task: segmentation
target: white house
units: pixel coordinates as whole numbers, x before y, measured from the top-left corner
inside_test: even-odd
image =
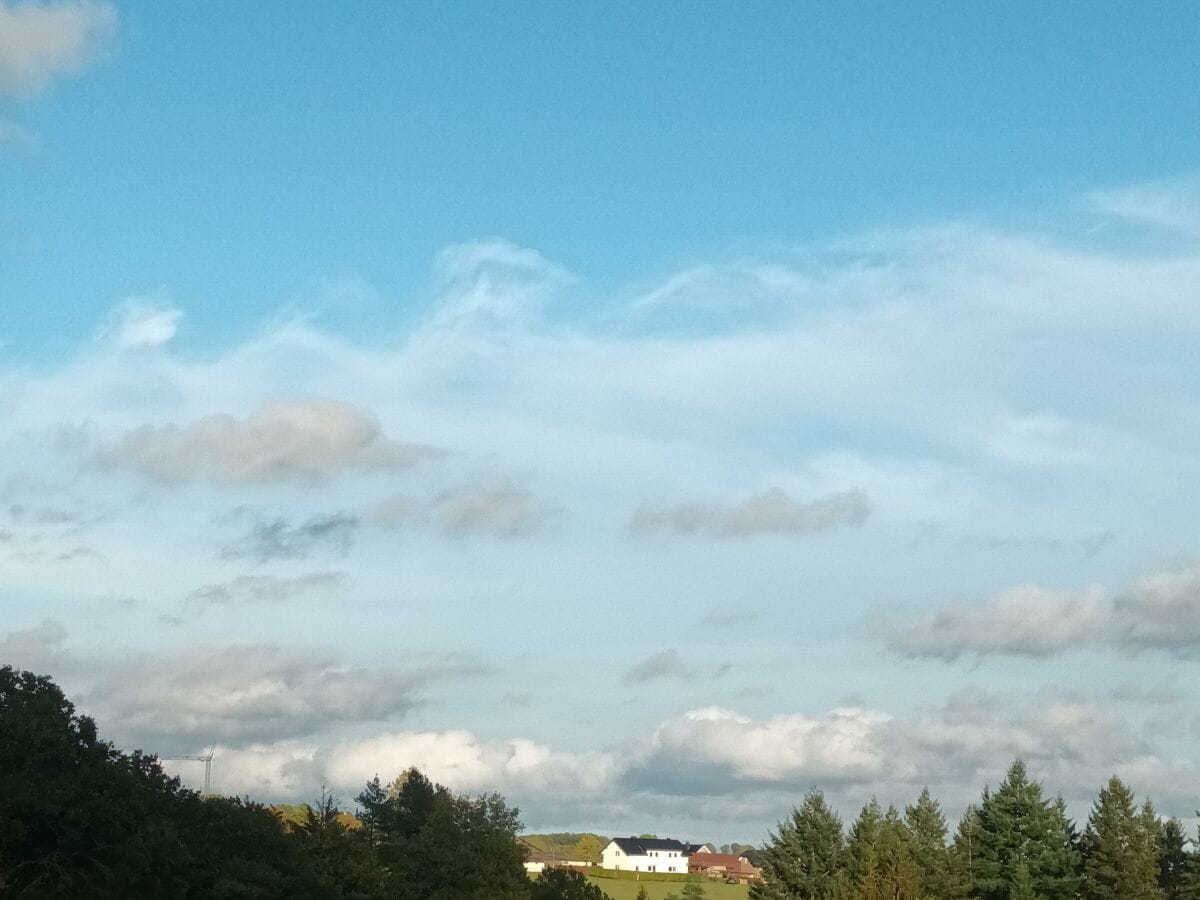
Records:
[[[688,870],[688,857],[699,849],[698,845],[685,844],[672,839],[649,839],[630,837],[612,839],[602,851],[601,864],[603,868],[630,871],[686,874]]]

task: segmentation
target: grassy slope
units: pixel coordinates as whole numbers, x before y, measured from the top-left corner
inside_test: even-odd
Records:
[[[531,834],[521,835],[522,839],[531,845],[544,852],[554,852],[567,857],[584,833],[552,833],[550,834]],[[598,835],[592,835],[597,838],[602,846],[608,843],[608,838]]]
[[[679,883],[651,882],[639,882],[631,880],[620,880],[608,878],[588,879],[599,887],[613,900],[635,900],[639,887],[645,885],[650,900],[660,900],[673,892],[678,895],[683,885]],[[728,885],[716,882],[704,882],[706,900],[746,900],[748,893],[748,885]]]

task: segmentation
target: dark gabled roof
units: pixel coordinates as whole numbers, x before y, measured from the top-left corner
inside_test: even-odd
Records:
[[[685,855],[688,846],[676,840],[670,839],[646,839],[634,837],[626,838],[613,838],[613,842],[627,855],[644,855],[649,851],[677,851]]]

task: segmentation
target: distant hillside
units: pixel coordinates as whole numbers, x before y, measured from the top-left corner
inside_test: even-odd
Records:
[[[533,851],[552,854],[561,858],[586,859],[590,856],[597,857],[592,861],[598,861],[598,853],[609,841],[608,837],[588,832],[582,833],[555,833],[522,835],[521,838]]]

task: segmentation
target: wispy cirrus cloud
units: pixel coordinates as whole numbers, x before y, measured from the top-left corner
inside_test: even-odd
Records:
[[[826,495],[809,500],[796,500],[781,488],[773,488],[732,505],[726,505],[714,502],[690,503],[666,507],[644,507],[636,513],[632,523],[635,530],[648,532],[665,531],[683,535],[698,535],[716,538],[741,538],[767,534],[784,535],[802,535],[813,534],[844,526],[861,526],[871,513],[871,504],[864,492],[857,489]]]
[[[314,516],[295,524],[286,518],[260,519],[253,523],[248,533],[223,547],[222,556],[226,558],[251,558],[259,561],[304,559],[315,553],[327,553],[346,556],[361,527],[361,519],[355,515],[340,512]]]
[[[184,600],[186,604],[194,606],[219,606],[247,602],[284,602],[304,595],[321,594],[337,594],[345,591],[352,579],[347,571],[321,571],[289,576],[264,574],[240,575],[227,581],[204,585],[189,592]]]

